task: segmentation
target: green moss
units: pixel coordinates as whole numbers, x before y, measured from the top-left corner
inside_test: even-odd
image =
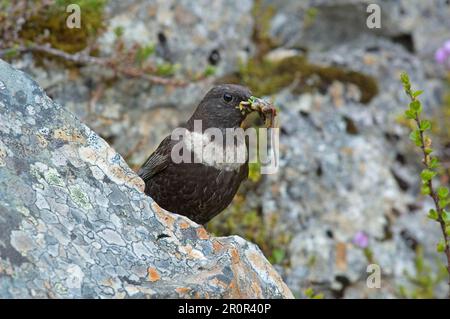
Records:
[[[285,234],[274,234],[273,228],[278,219],[275,217],[268,221],[264,219],[261,213],[257,210],[253,210],[247,211],[244,207],[245,200],[243,194],[238,194],[234,199],[233,204],[222,213],[207,224],[207,229],[216,236],[238,235],[258,245],[270,262],[278,264],[287,263],[287,259],[286,248],[291,239],[289,235]]]
[[[322,66],[310,64],[304,56],[294,56],[275,62],[266,60],[250,59],[247,64],[242,64],[238,73],[224,79],[238,83],[242,83],[250,87],[256,96],[271,95],[290,85],[295,81],[297,83],[293,92],[298,94],[318,90],[323,90],[332,84],[333,81],[339,81],[345,83],[350,83],[355,85],[361,90],[361,102],[366,103],[370,102],[372,98],[378,94],[378,84],[374,78],[358,72],[332,66]]]
[[[107,0],[59,0],[50,5],[42,6],[38,12],[30,17],[25,23],[20,33],[20,39],[40,44],[49,43],[52,47],[69,53],[75,53],[81,51],[87,47],[104,28],[103,19],[103,10]],[[67,18],[71,13],[66,11],[66,7],[70,4],[76,4],[80,6],[81,12],[81,28],[75,28],[71,29],[67,27],[66,22]]]

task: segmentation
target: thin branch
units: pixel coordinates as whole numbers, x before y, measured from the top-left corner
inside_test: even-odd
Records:
[[[82,65],[97,65],[107,67],[120,74],[134,78],[141,78],[154,84],[176,86],[185,86],[189,83],[183,80],[167,78],[146,73],[142,69],[132,66],[122,66],[113,59],[109,58],[94,57],[84,52],[82,52],[71,54],[58,49],[53,48],[48,45],[31,44],[27,46],[20,46],[16,48],[0,50],[0,57],[5,56],[13,50],[18,53],[31,52],[38,52],[48,54],[65,60],[71,62]]]
[[[450,287],[450,252],[449,237],[446,231],[446,225],[445,221],[443,217],[445,207],[441,207],[438,194],[434,188],[433,182],[432,178],[427,181],[427,185],[430,191],[429,196],[432,198],[435,205],[438,216],[437,220],[440,225],[441,230],[444,238],[445,243],[445,247],[444,251],[446,256],[447,262],[447,271],[449,274],[449,281],[448,283]],[[417,126],[421,143],[420,147],[422,151],[423,157],[423,163],[426,168],[430,168],[430,156],[426,150],[427,146],[427,141],[425,137],[424,130],[422,130],[421,125],[422,122],[419,117],[417,112],[414,120]],[[410,98],[412,102],[416,101],[417,99],[412,93],[411,91],[406,92]],[[449,299],[450,297],[450,290],[449,292]]]

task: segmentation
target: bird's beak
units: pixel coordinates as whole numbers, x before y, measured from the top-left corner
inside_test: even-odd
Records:
[[[252,96],[246,101],[242,101],[239,105],[239,109],[247,114],[252,112],[257,111],[261,117],[264,121],[267,127],[274,127],[275,122],[276,110],[275,106],[271,103],[265,100]]]

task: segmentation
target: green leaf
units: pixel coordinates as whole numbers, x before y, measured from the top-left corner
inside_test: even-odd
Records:
[[[211,65],[209,65],[205,68],[204,72],[204,76],[210,76],[215,74],[217,70],[217,68]]]
[[[431,191],[428,185],[424,185],[421,187],[421,191],[422,195],[430,195]]]
[[[137,50],[135,58],[136,62],[141,63],[148,59],[155,51],[155,49],[154,45],[150,45],[152,44],[141,47]]]
[[[450,212],[446,211],[448,210],[443,210],[442,215],[441,215],[443,220],[446,224],[450,224]]]
[[[415,119],[416,117],[416,112],[412,111],[414,110],[409,110],[409,109],[405,111],[405,117],[408,119]]]
[[[438,197],[441,199],[446,199],[448,197],[449,193],[449,189],[445,187],[442,186],[438,188]]]
[[[439,162],[438,158],[434,157],[432,158],[431,159],[429,163],[429,168],[434,169],[438,168],[439,166]]]
[[[165,62],[160,64],[159,65],[158,63],[156,72],[158,75],[165,76],[170,76],[174,75],[174,74],[178,68],[179,65],[177,64],[173,64]]]
[[[448,226],[446,226],[445,231],[448,236],[450,236],[450,225]]]
[[[420,113],[422,106],[421,107],[421,102],[419,100],[416,100],[412,101],[409,105],[410,109],[418,113]]]
[[[439,206],[442,208],[446,208],[448,206],[449,202],[447,199],[443,199],[439,200]]]
[[[418,97],[420,95],[425,91],[422,90],[417,90],[419,91],[415,91],[412,95],[414,98]]]
[[[423,132],[424,131],[431,129],[431,122],[428,120],[422,120],[420,123],[420,128]]]
[[[312,288],[307,288],[304,292],[304,294],[307,296],[305,297],[312,298],[314,296],[314,292]]]
[[[402,72],[400,76],[400,78],[403,84],[409,84],[410,82],[410,80],[408,74],[406,72]]]
[[[436,210],[432,209],[431,208],[427,216],[427,217],[433,220],[438,220],[438,214]]]
[[[413,130],[409,136],[409,137],[418,147],[422,146],[422,142],[419,130]]]
[[[427,155],[431,154],[433,151],[433,149],[431,148],[425,148],[424,150]]]
[[[437,245],[437,251],[440,252],[444,252],[445,250],[445,243],[442,239]]]
[[[275,248],[272,253],[272,255],[273,263],[277,264],[281,264],[284,259],[286,254],[284,250],[279,248]]]
[[[421,173],[421,176],[422,180],[426,182],[426,181],[430,181],[436,174],[437,173],[428,169],[424,169]]]
[[[418,136],[418,132],[419,131],[415,130],[411,132],[409,136],[410,140],[411,140],[415,142]]]

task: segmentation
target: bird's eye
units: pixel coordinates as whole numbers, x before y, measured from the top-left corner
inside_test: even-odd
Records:
[[[231,94],[227,93],[226,92],[223,96],[223,100],[226,102],[231,102],[233,98],[233,96]]]

